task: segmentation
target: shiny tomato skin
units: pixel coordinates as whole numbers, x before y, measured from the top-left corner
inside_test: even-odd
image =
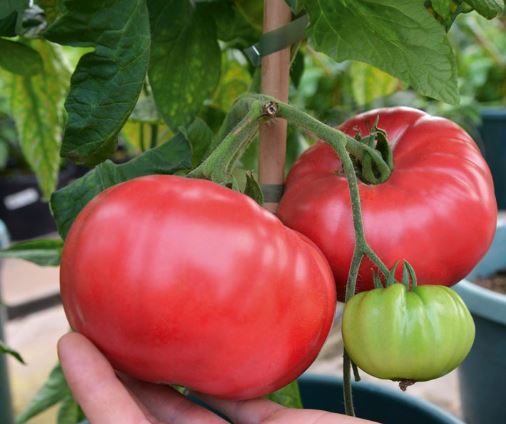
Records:
[[[342,331],[344,345],[350,357],[356,365],[369,374],[378,378],[396,380],[425,381],[441,377],[456,368],[465,358],[471,349],[475,335],[475,328],[472,316],[463,301],[455,291],[445,286],[431,285],[421,285],[412,290],[407,290],[404,285],[397,283],[385,288],[380,288],[357,294],[344,306]]]
[[[336,298],[332,273],[322,253],[305,237],[286,227],[275,217],[246,196],[208,181],[158,175],[137,178],[110,188],[97,196],[78,215],[66,240],[62,255],[60,280],[63,305],[72,328],[90,338],[118,370],[145,381],[180,384],[201,392],[229,399],[248,399],[269,393],[289,383],[305,370],[315,358],[328,334],[334,317]]]
[[[366,136],[379,115],[379,128],[386,130],[393,151],[394,169],[389,179],[381,184],[371,186],[359,181],[359,187],[365,235],[368,242],[388,267],[393,267],[396,261],[408,260],[414,268],[420,281],[424,284],[452,285],[467,275],[488,249],[495,233],[497,212],[492,179],[489,169],[476,144],[464,130],[449,120],[431,116],[416,109],[398,107],[373,110],[355,117],[342,124],[340,129],[353,137],[357,129]],[[346,282],[355,243],[349,194],[346,179],[342,174],[340,161],[330,146],[320,141],[304,152],[289,172],[283,197],[280,203],[278,215],[285,224],[307,236],[318,245],[329,261],[336,279],[338,299],[344,300]],[[372,274],[375,266],[366,258],[361,266],[357,283],[357,292],[373,289]],[[399,265],[397,276],[400,280],[402,266]]]

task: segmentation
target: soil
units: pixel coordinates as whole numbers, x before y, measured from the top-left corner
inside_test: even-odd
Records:
[[[504,269],[499,271],[495,274],[489,277],[483,278],[479,278],[473,281],[476,284],[482,287],[499,293],[506,294],[506,269]]]

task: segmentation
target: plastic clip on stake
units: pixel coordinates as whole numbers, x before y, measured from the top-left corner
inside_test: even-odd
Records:
[[[284,49],[303,39],[305,35],[304,31],[309,21],[308,16],[304,15],[282,27],[272,31],[264,33],[258,43],[245,49],[244,52],[254,66],[260,66],[261,62],[261,58],[268,55]]]
[[[263,195],[265,203],[279,203],[284,191],[284,185],[280,184],[261,184],[261,188]]]

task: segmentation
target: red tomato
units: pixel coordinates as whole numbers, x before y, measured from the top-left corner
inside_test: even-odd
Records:
[[[345,122],[340,129],[353,137],[357,128],[363,136],[367,135],[379,115],[379,128],[386,130],[393,151],[394,169],[389,179],[380,185],[359,184],[365,236],[369,244],[390,268],[399,260],[408,260],[416,271],[420,284],[452,285],[467,275],[488,249],[496,229],[497,208],[490,171],[477,146],[467,133],[451,121],[431,116],[421,111],[409,108],[388,108],[369,111]],[[292,168],[287,178],[285,192],[279,207],[279,216],[284,223],[309,237],[322,249],[332,267],[337,286],[338,300],[344,300],[346,282],[355,243],[349,193],[346,179],[342,175],[340,161],[330,146],[323,142],[318,142],[304,153]],[[372,275],[373,264],[366,258],[360,269],[356,291],[373,289]],[[402,266],[398,266],[398,276],[400,280]]]
[[[77,217],[66,240],[61,261],[61,292],[65,311],[73,329],[90,338],[118,369],[145,381],[181,384],[195,390],[224,398],[243,399],[264,395],[290,383],[312,363],[325,340],[333,321],[336,299],[332,273],[322,253],[305,237],[286,227],[274,216],[243,195],[208,181],[159,175],[134,179],[106,190],[91,201]]]

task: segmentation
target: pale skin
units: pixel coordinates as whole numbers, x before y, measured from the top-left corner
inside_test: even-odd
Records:
[[[65,376],[75,398],[82,408],[91,424],[201,424],[222,424],[227,422],[205,409],[192,403],[170,387],[142,382],[125,377],[118,377],[108,361],[90,341],[78,333],[69,333],[61,338],[58,344],[58,353]],[[201,399],[230,418],[234,424],[364,424],[372,422],[325,411],[287,408],[265,399],[257,399],[245,401],[228,401],[198,394]]]

